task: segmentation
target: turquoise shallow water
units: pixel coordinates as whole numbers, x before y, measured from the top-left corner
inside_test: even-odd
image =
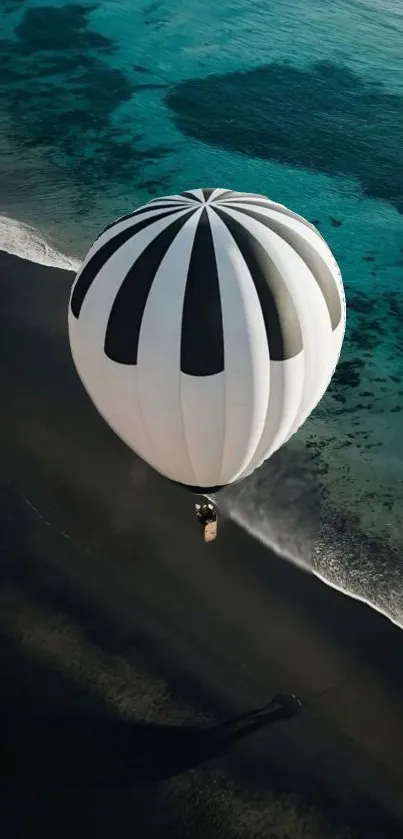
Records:
[[[118,215],[156,195],[202,185],[264,192],[314,221],[331,246],[342,269],[347,294],[348,328],[342,358],[332,387],[312,417],[287,448],[241,487],[228,491],[222,501],[231,514],[263,540],[350,593],[367,600],[401,624],[403,620],[403,335],[403,65],[403,8],[398,0],[282,0],[264,3],[253,0],[131,2],[126,0],[73,4],[27,0],[4,0],[1,7],[0,84],[0,213],[33,226],[58,249],[79,259],[102,227]],[[40,254],[31,235],[6,222],[0,227],[3,245],[34,259]]]

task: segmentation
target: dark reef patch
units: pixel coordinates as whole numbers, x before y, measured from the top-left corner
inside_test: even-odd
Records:
[[[367,314],[371,313],[375,309],[376,303],[375,297],[369,297],[365,295],[361,294],[355,294],[351,293],[348,298],[348,307],[354,311],[363,314]]]
[[[169,86],[167,84],[159,83],[145,83],[143,84],[137,84],[133,86],[133,91],[136,92],[165,89]]]
[[[163,11],[167,11],[163,8],[163,4],[157,0],[157,2],[153,2],[147,6],[142,11],[142,16],[143,24],[157,30],[161,29],[164,25],[169,23],[169,18],[160,13]]]
[[[172,175],[176,175],[176,172],[169,172],[166,177],[162,176],[158,178],[145,180],[146,181],[138,181],[136,184],[137,188],[141,189],[145,191],[151,195],[156,196],[160,195],[164,191],[170,189],[172,181]]]
[[[55,52],[56,50],[77,49],[78,46],[98,49],[102,51],[113,51],[113,42],[102,35],[86,29],[88,14],[98,8],[96,4],[83,5],[72,3],[63,6],[28,8],[21,23],[17,26],[15,31],[20,41],[21,49],[36,51]]]
[[[9,133],[8,141],[23,152],[34,147],[52,164],[67,172],[77,183],[77,191],[83,198],[83,207],[89,208],[101,184],[104,189],[108,182],[119,183],[136,187],[138,179],[147,180],[148,173],[155,181],[154,172],[147,173],[147,166],[167,157],[171,148],[149,144],[132,120],[114,120],[117,108],[131,99],[137,87],[126,74],[109,63],[116,50],[114,41],[90,29],[88,18],[97,5],[69,3],[63,6],[26,8],[21,21],[15,28],[16,39],[0,41],[0,110],[5,115]]]
[[[250,71],[219,74],[181,81],[164,97],[176,126],[184,135],[223,149],[335,176],[355,178],[364,194],[373,198],[385,200],[403,213],[403,162],[401,138],[403,134],[403,96],[386,92],[382,86],[375,88],[346,67],[323,61],[312,64],[308,69],[295,68],[287,64],[273,63]]]
[[[151,70],[145,66],[140,64],[133,64],[132,67],[135,72],[142,74],[152,74]]]
[[[403,335],[402,331],[403,315],[403,294],[399,291],[384,291],[374,287],[372,296],[366,293],[347,290],[347,304],[348,316],[347,320],[346,345],[350,352],[371,358],[371,354],[376,354],[378,348],[382,348],[387,354],[392,365],[396,364],[397,357],[403,353]],[[398,381],[396,377],[388,376],[394,381]]]
[[[365,363],[360,359],[343,361],[338,364],[333,379],[333,385],[335,388],[342,387],[343,389],[348,388],[354,388],[358,386],[361,378],[360,374]]]
[[[348,339],[353,345],[361,350],[367,350],[376,349],[382,341],[382,338],[387,336],[387,329],[382,322],[375,319],[369,320],[359,318],[358,321],[350,326]]]
[[[352,425],[359,424],[358,415],[363,412],[382,413],[400,413],[403,409],[401,404],[403,391],[396,391],[396,384],[400,384],[402,380],[398,373],[399,356],[403,353],[403,339],[401,327],[403,320],[403,298],[400,292],[375,289],[373,296],[355,290],[347,295],[347,327],[342,359],[338,364],[327,393],[332,399],[332,413],[357,415],[356,424],[351,417]],[[327,415],[328,408],[326,399],[316,409],[317,414]],[[369,447],[379,446],[377,442]]]

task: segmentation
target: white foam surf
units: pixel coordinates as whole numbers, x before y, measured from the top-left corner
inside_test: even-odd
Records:
[[[40,231],[18,220],[4,216],[0,216],[0,249],[12,255],[43,265],[77,272],[80,266],[80,261],[62,253],[47,243]]]
[[[313,572],[312,568],[304,558],[296,553],[286,548],[273,536],[263,532],[260,526],[254,523],[248,519],[247,515],[238,510],[232,509],[229,513],[229,517],[240,527],[264,546],[281,558],[285,559],[311,575]]]
[[[351,590],[331,579],[309,565],[302,557],[291,551],[287,550],[274,539],[270,537],[257,526],[246,519],[239,510],[231,510],[229,516],[235,523],[272,552],[280,558],[292,563],[304,571],[311,574],[316,577],[323,583],[343,595],[358,601],[364,604],[377,612],[389,620],[400,629],[403,629],[403,617],[400,618],[389,610],[383,607],[374,600]]]

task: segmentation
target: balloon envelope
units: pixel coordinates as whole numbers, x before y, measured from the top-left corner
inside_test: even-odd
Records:
[[[69,336],[74,363],[86,390],[103,418],[129,447],[164,476],[198,490],[213,491],[249,474],[293,435],[318,403],[329,384],[339,356],[345,329],[345,302],[340,270],[320,233],[307,220],[263,196],[220,189],[198,189],[154,200],[106,228],[92,246],[74,282],[69,307]]]

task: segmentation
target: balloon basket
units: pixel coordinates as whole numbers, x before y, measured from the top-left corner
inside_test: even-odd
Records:
[[[207,543],[215,540],[217,536],[218,522],[218,513],[216,507],[210,502],[202,504],[196,504],[195,507],[197,519],[202,529],[204,542]]]

